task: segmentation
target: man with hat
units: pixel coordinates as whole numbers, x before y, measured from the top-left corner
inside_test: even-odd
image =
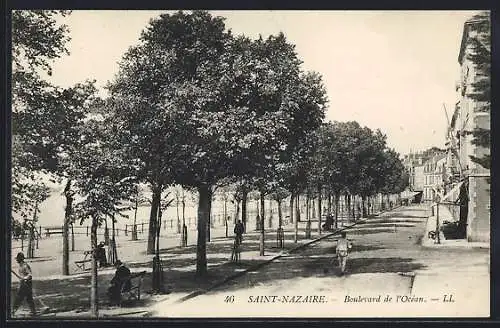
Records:
[[[96,259],[97,259],[99,263],[99,267],[102,268],[107,266],[106,252],[104,247],[105,245],[105,243],[104,242],[100,242],[97,248],[96,255]]]
[[[115,274],[110,283],[110,287],[108,289],[108,297],[112,305],[116,304],[120,304],[121,294],[122,289],[126,290],[131,288],[131,284],[130,279],[131,274],[130,269],[125,266],[119,259],[115,263],[116,270]]]
[[[32,285],[32,272],[30,266],[24,261],[25,257],[23,253],[19,252],[16,257],[16,261],[18,262],[19,266],[17,275],[13,270],[12,272],[19,278],[20,282],[19,288],[16,295],[13,306],[12,315],[14,315],[23,300],[26,299],[31,311],[31,313],[34,317],[36,315],[36,311],[33,298]]]

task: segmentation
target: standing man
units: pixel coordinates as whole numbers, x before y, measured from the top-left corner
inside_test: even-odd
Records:
[[[353,247],[352,246],[351,242],[347,240],[346,236],[346,232],[343,231],[341,234],[341,238],[337,240],[336,253],[338,259],[339,265],[341,271],[341,275],[345,274],[346,269],[346,265],[349,249]]]
[[[240,245],[242,241],[242,236],[244,232],[244,226],[241,220],[238,220],[238,221],[235,226],[234,231],[234,232],[236,236],[236,240],[238,245]]]
[[[19,252],[16,257],[16,261],[18,262],[19,266],[17,275],[13,270],[12,272],[19,278],[20,282],[19,288],[13,304],[12,317],[14,315],[23,300],[26,299],[31,311],[32,316],[36,316],[36,311],[33,298],[32,287],[32,272],[30,267],[24,260],[25,258],[23,253]]]
[[[104,249],[105,244],[104,242],[100,242],[97,248],[96,255],[98,256],[96,256],[99,263],[99,267],[102,268],[107,266],[106,250]]]

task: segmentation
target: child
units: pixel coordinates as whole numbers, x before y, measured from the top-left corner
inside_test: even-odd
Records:
[[[346,232],[342,231],[344,232],[341,232],[341,238],[337,240],[336,253],[338,259],[339,265],[341,272],[342,276],[345,272],[347,259],[348,255],[348,251],[352,248],[352,243],[346,239]]]

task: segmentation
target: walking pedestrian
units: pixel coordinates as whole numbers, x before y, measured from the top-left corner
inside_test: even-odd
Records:
[[[242,242],[242,236],[245,230],[243,223],[242,223],[240,219],[236,224],[234,230],[234,232],[236,236],[236,240],[238,245],[240,245]]]
[[[342,276],[346,271],[346,269],[347,259],[349,251],[352,247],[352,243],[347,239],[346,233],[344,230],[341,234],[341,238],[337,240],[336,250],[336,254],[338,259],[340,270]]]
[[[31,316],[36,316],[36,311],[33,298],[32,283],[32,272],[30,266],[24,261],[25,257],[23,253],[19,252],[16,257],[16,262],[17,260],[19,266],[18,273],[12,272],[19,278],[20,282],[19,288],[16,295],[13,306],[12,313],[13,317],[23,300],[26,299],[31,311]]]

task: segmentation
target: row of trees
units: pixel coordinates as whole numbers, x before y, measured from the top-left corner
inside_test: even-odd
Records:
[[[282,201],[289,197],[299,216],[298,201],[301,194],[318,194],[318,216],[321,217],[321,198],[338,203],[340,197],[360,196],[363,200],[377,193],[392,194],[404,188],[403,168],[397,154],[386,147],[385,136],[380,132],[361,127],[356,123],[323,123],[327,100],[320,74],[313,72],[304,72],[294,46],[281,34],[252,40],[244,36],[236,36],[225,28],[223,18],[212,16],[207,12],[164,14],[151,21],[141,35],[139,44],[130,48],[122,58],[118,73],[107,87],[109,95],[103,99],[97,97],[94,82],[87,82],[64,89],[50,85],[41,75],[50,73],[50,61],[65,53],[68,32],[65,26],[57,24],[55,17],[70,13],[51,11],[16,11],[12,13],[13,31],[13,180],[13,210],[27,219],[47,194],[38,192],[45,184],[37,179],[39,172],[48,173],[55,181],[63,182],[66,201],[63,235],[63,274],[69,274],[69,225],[91,219],[91,247],[97,249],[97,227],[109,217],[114,221],[138,202],[137,184],[147,184],[152,192],[147,251],[159,260],[159,233],[162,211],[175,200],[166,190],[175,184],[198,194],[197,276],[205,276],[207,272],[206,242],[209,238],[212,197],[217,188],[234,185],[242,205],[242,219],[246,220],[248,194],[254,190],[260,193],[261,226],[261,254],[264,255],[264,197],[270,197],[278,202],[280,211]],[[97,265],[92,261],[92,313],[97,316]],[[154,270],[156,282],[161,272]]]

